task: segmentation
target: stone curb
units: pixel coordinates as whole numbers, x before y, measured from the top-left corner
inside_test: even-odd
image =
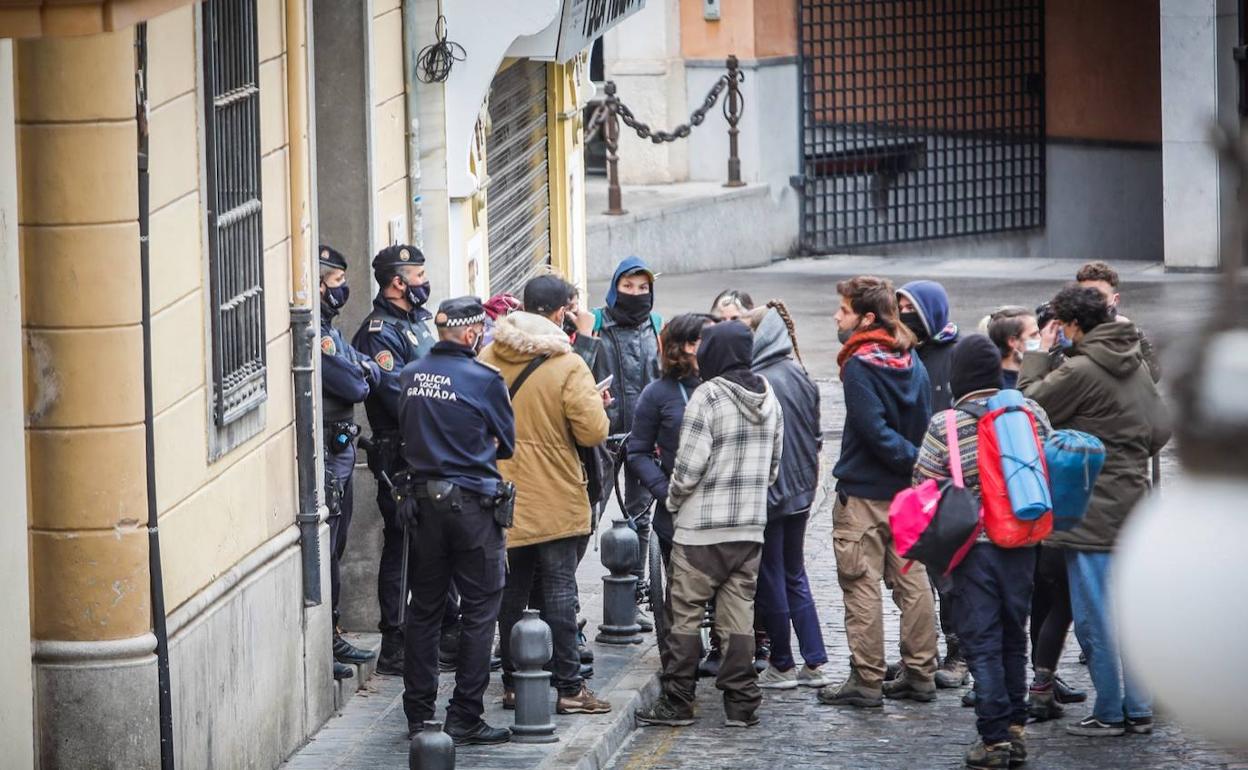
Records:
[[[544,759],[538,766],[538,770],[603,770],[636,728],[634,713],[637,709],[650,706],[659,696],[659,657],[657,645],[653,646],[613,682],[610,692],[602,694],[613,707],[606,720],[587,722],[560,736],[562,744],[558,751]]]

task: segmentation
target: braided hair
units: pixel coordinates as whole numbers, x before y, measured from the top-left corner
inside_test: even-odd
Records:
[[[800,355],[794,320],[783,301],[778,299],[772,299],[767,303],[767,307],[775,309],[785,326],[793,348],[794,356],[804,371],[807,371],[803,361]]]

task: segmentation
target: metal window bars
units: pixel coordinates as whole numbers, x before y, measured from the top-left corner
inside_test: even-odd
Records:
[[[1043,0],[800,0],[800,29],[802,115],[801,242],[806,252],[825,252],[841,248],[941,238],[1038,227],[1044,225],[1045,169]]]
[[[260,125],[256,0],[215,0],[203,4],[203,35],[206,166],[214,417],[217,426],[226,426],[260,405],[267,397],[261,186]]]

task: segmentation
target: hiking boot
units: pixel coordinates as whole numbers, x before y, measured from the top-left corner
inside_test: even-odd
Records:
[[[1127,717],[1125,721],[1125,727],[1127,732],[1133,734],[1141,734],[1139,735],[1151,734],[1153,729],[1153,721],[1152,717],[1141,717],[1135,718]]]
[[[636,611],[635,623],[639,626],[641,632],[646,633],[654,631],[654,626],[652,621],[646,613],[639,607]]]
[[[476,726],[468,730],[461,730],[446,728],[446,732],[452,739],[455,746],[472,745],[495,745],[509,742],[512,736],[510,730],[506,728],[495,728],[482,721]]]
[[[863,684],[855,671],[851,670],[850,676],[846,681],[835,687],[829,686],[820,689],[817,694],[818,702],[825,705],[845,705],[863,708],[879,708],[883,706],[883,700],[881,688],[871,688]]]
[[[697,678],[717,678],[719,671],[721,660],[721,653],[717,646],[713,646],[704,659],[698,663]]]
[[[724,723],[724,728],[750,728],[758,725],[761,722],[756,714],[752,713],[748,715],[742,715],[735,717],[726,717]]]
[[[333,657],[336,662],[351,664],[362,664],[372,661],[376,656],[375,651],[358,648],[346,641],[342,636],[335,634],[333,640]]]
[[[333,661],[333,676],[334,680],[339,681],[346,679],[353,678],[355,674],[355,667],[337,661]]]
[[[977,770],[1006,770],[1010,767],[1011,751],[1011,743],[1007,741],[988,745],[981,740],[969,749],[965,756],[965,766]]]
[[[1054,678],[1052,672],[1046,669],[1036,669],[1034,679],[1029,688],[1028,703],[1028,710],[1030,717],[1036,721],[1045,721],[1062,717],[1065,710],[1057,703]]]
[[[508,688],[504,688],[502,699],[502,706],[504,710],[514,710],[516,707],[516,694],[514,689]]]
[[[807,687],[820,688],[830,685],[832,681],[826,677],[821,667],[811,667],[803,665],[797,673],[797,681],[798,685]]]
[[[404,672],[404,641],[402,632],[383,632],[381,646],[376,665],[376,673],[386,675],[394,675],[401,676]]]
[[[694,713],[691,707],[675,704],[664,695],[659,697],[649,709],[639,709],[635,711],[636,721],[642,725],[649,725],[679,727],[692,725],[695,721]]]
[[[1024,725],[1010,725],[1009,729],[1010,743],[1010,748],[1009,767],[1016,767],[1026,762],[1028,755],[1025,739],[1025,729]]]
[[[961,652],[958,637],[954,635],[947,635],[947,652],[934,676],[934,680],[937,687],[943,689],[952,689],[965,685],[969,679],[968,666]]]
[[[896,679],[884,683],[882,689],[884,696],[893,699],[909,699],[920,702],[930,702],[936,700],[936,686],[933,680],[922,680],[918,674],[909,669],[904,669]]]
[[[897,678],[904,669],[904,663],[901,661],[897,661],[887,664],[884,679],[885,682],[891,681]]]
[[[602,714],[611,712],[611,705],[607,702],[596,697],[594,693],[583,683],[580,690],[576,695],[560,695],[557,701],[556,713],[561,715],[572,714]]]
[[[794,689],[798,687],[796,667],[790,669],[786,671],[782,671],[770,665],[764,671],[757,676],[757,684],[760,689]]]
[[[1112,737],[1124,735],[1126,729],[1124,721],[1108,723],[1103,722],[1091,715],[1078,722],[1067,724],[1065,729],[1068,734],[1087,737]]]
[[[1053,676],[1055,697],[1057,702],[1061,704],[1081,703],[1086,701],[1087,697],[1086,691],[1077,689],[1068,684],[1058,675],[1054,672]]]

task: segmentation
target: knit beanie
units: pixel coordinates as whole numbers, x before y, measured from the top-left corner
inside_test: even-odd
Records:
[[[959,399],[972,392],[989,389],[999,389],[1001,384],[1002,359],[998,349],[987,336],[980,334],[971,334],[963,337],[953,348],[950,365],[950,381],[951,393],[954,399]]]

